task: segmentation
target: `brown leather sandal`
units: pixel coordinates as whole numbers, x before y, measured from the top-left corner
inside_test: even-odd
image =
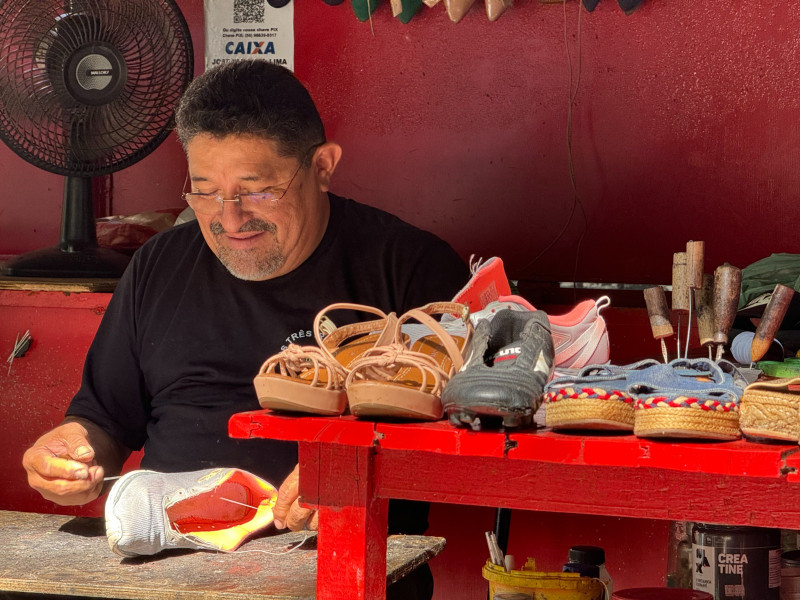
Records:
[[[346,410],[347,400],[344,383],[352,364],[368,350],[378,345],[384,345],[394,338],[397,319],[395,313],[386,314],[378,309],[360,304],[338,303],[327,306],[314,319],[313,330],[318,347],[291,344],[284,350],[267,359],[254,379],[254,385],[261,408],[325,415],[340,415]],[[378,315],[379,319],[346,325],[336,329],[323,338],[322,328],[328,313],[338,309],[363,311]]]
[[[463,352],[468,347],[473,331],[465,305],[451,302],[437,302],[409,311],[398,319],[394,327],[395,333],[392,343],[367,350],[362,357],[353,362],[345,382],[350,412],[358,417],[380,417],[433,420],[442,418],[441,392],[448,380],[463,365]],[[461,316],[459,320],[442,323],[433,318],[434,314],[453,314]],[[412,318],[422,324],[414,326],[406,322]],[[422,329],[423,335],[413,335],[415,328]]]

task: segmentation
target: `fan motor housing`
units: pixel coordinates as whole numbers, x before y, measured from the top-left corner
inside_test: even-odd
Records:
[[[122,56],[116,49],[109,45],[101,43],[95,43],[78,48],[67,61],[65,72],[65,84],[68,91],[76,100],[85,104],[95,106],[109,103],[118,97],[124,87],[127,77],[127,66]]]

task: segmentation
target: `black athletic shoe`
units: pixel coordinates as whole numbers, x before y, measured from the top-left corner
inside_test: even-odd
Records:
[[[500,422],[506,428],[530,426],[534,412],[540,405],[544,387],[553,372],[554,364],[554,348],[548,320],[544,311],[518,311],[505,309],[477,323],[469,354],[462,368],[445,386],[442,396],[443,406],[451,424],[458,426],[469,425],[476,430],[481,428],[481,420]]]

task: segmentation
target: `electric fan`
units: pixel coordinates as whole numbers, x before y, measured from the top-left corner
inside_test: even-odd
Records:
[[[23,277],[72,277],[105,278],[119,277],[129,261],[128,256],[98,246],[95,231],[92,179],[131,166],[154,150],[168,136],[173,124],[173,108],[193,75],[192,41],[185,20],[174,0],[0,0],[0,138],[19,156],[41,169],[65,176],[60,242],[57,246],[20,255],[5,265],[4,275]]]

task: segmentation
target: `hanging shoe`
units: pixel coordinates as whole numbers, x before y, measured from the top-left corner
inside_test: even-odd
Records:
[[[126,557],[155,554],[167,549],[186,548],[204,550],[233,551],[254,533],[265,528],[272,523],[277,491],[271,484],[241,469],[217,468],[192,472],[174,473],[162,473],[145,470],[132,471],[121,477],[111,489],[105,504],[106,530],[109,544],[113,552]]]
[[[506,10],[512,6],[514,0],[485,0],[486,10],[488,19],[492,22],[496,21]]]
[[[454,23],[458,23],[466,14],[475,2],[475,0],[444,0],[445,7],[450,20]]]
[[[554,349],[546,314],[542,311],[525,311],[501,310],[491,318],[479,321],[476,327],[472,344],[463,368],[447,384],[442,397],[444,409],[451,423],[456,426],[468,425],[477,430],[484,425],[482,421],[501,421],[504,427],[523,427],[531,424],[533,414],[540,404],[544,387],[553,372]]]
[[[605,320],[599,313],[610,304],[610,298],[606,295],[595,300],[585,300],[579,303],[569,312],[559,315],[547,314],[554,345],[556,374],[566,369],[579,369],[589,365],[597,365],[609,361],[610,351],[607,326]],[[482,310],[471,314],[470,318],[476,327],[479,320],[489,318],[495,313],[504,309],[519,311],[532,311],[537,309],[523,298],[515,295],[500,296],[498,300],[491,302]]]

